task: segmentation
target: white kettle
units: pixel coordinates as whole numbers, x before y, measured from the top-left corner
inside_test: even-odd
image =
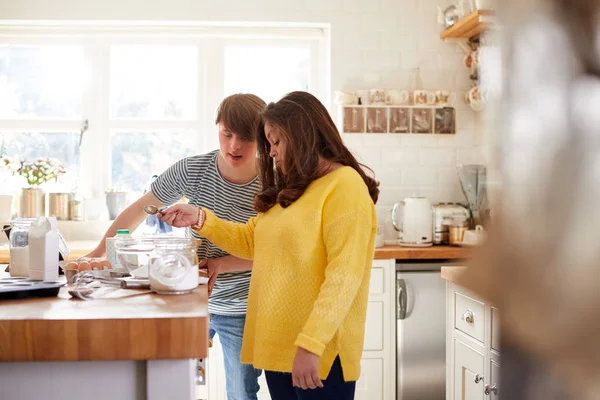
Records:
[[[394,204],[392,212],[392,220],[394,227],[399,233],[398,245],[412,247],[427,247],[433,245],[433,224],[432,207],[430,201],[424,197],[413,196],[405,199],[398,203]]]

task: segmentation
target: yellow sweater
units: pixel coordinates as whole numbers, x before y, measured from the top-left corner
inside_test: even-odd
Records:
[[[207,209],[205,223],[199,233],[229,253],[241,258],[254,259],[241,357],[241,361],[265,370],[291,372],[297,345],[319,356],[319,373],[321,380],[326,378],[335,358],[339,354],[345,381],[354,381],[359,379],[370,277],[377,223],[374,204],[360,175],[350,167],[342,167],[312,182],[301,197],[286,209],[277,205],[244,224],[222,221]]]

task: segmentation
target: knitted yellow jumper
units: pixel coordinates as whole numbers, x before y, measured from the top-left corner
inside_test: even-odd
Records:
[[[287,208],[275,206],[244,224],[222,221],[207,209],[205,223],[199,233],[229,253],[241,258],[254,260],[241,356],[241,362],[252,364],[257,368],[273,371],[291,372],[295,354],[298,346],[319,355],[319,373],[321,380],[326,378],[335,359],[339,354],[345,381],[356,381],[360,374],[360,362],[363,346],[369,284],[377,224],[375,208],[366,185],[358,173],[350,167],[342,167],[312,182],[301,197]]]

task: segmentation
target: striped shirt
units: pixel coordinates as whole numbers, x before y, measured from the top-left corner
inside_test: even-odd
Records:
[[[260,188],[258,177],[248,183],[240,185],[228,182],[222,177],[217,168],[217,159],[219,149],[206,154],[185,158],[172,165],[152,183],[151,190],[161,203],[171,206],[185,196],[192,205],[206,208],[213,211],[219,218],[230,221],[245,223],[252,217],[256,215],[253,205],[253,198]],[[218,276],[209,300],[209,312],[213,314],[246,314],[250,277],[250,271],[223,273]],[[189,228],[186,228],[187,235],[202,239],[202,243],[198,250],[199,259],[224,257],[229,254]]]

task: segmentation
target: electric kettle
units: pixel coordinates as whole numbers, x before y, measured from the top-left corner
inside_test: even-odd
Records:
[[[394,204],[392,212],[392,220],[394,227],[399,233],[398,245],[410,247],[427,247],[433,245],[433,231],[432,226],[433,222],[432,207],[430,201],[424,197],[413,196],[405,199],[398,203]]]

